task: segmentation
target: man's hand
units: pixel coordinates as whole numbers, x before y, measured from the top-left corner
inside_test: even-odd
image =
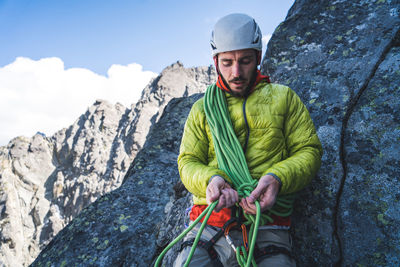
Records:
[[[266,176],[261,177],[256,188],[251,192],[250,196],[241,200],[240,205],[246,213],[251,214],[256,214],[257,210],[256,205],[254,204],[256,200],[259,200],[261,211],[262,212],[266,210],[271,208],[275,204],[277,195],[279,191],[280,184],[273,176],[269,175],[264,175]]]
[[[213,201],[219,200],[219,202],[215,209],[216,213],[217,212],[224,208],[233,206],[239,199],[237,191],[231,188],[229,184],[220,176],[215,176],[208,185],[206,191],[206,200],[209,206]]]

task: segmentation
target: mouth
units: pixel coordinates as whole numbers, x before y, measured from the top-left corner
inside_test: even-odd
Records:
[[[235,85],[237,86],[241,86],[245,84],[246,82],[246,81],[241,79],[239,80],[231,80],[230,82]]]

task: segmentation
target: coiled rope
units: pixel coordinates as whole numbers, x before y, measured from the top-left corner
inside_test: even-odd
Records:
[[[218,167],[228,175],[232,182],[233,188],[237,190],[239,197],[243,198],[248,197],[257,185],[257,180],[253,179],[249,171],[243,150],[237,138],[230,118],[226,100],[224,93],[214,84],[207,88],[204,99],[204,108],[207,120],[210,127],[214,144],[214,149],[217,157]],[[276,203],[266,214],[261,214],[261,209],[258,201],[255,202],[257,210],[256,215],[244,214],[247,220],[246,225],[250,225],[249,238],[250,245],[248,255],[243,245],[236,250],[236,255],[239,265],[249,267],[250,265],[257,266],[253,256],[258,230],[260,223],[263,225],[273,221],[270,215],[273,214],[280,216],[289,216],[292,212],[294,198],[293,194],[284,196],[278,196]],[[188,257],[184,266],[187,267],[189,264],[208,220],[218,201],[215,201],[205,209],[197,219],[183,232],[166,247],[157,259],[155,266],[158,267],[167,251],[180,240],[205,216],[205,218],[197,234]]]

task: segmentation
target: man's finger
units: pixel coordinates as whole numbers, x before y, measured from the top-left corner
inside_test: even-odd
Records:
[[[209,184],[208,188],[207,188],[209,191],[209,198],[210,202],[214,202],[215,201],[219,198],[220,194],[220,190],[218,186],[215,184]],[[206,196],[207,198],[207,193]]]
[[[228,189],[225,191],[225,195],[227,200],[226,207],[232,207],[230,206],[234,205],[235,201],[234,194],[234,190],[230,189]]]
[[[219,189],[214,187],[215,186],[211,186],[210,188],[211,192],[210,197],[211,201],[213,202],[218,199],[219,195]]]
[[[244,198],[242,199],[241,200],[239,205],[240,205],[243,209],[247,214],[249,209],[247,204]]]
[[[243,209],[244,209],[246,213],[251,214],[256,214],[256,206],[249,201],[248,198],[243,198],[241,201],[241,205]]]
[[[250,214],[256,214],[257,210],[257,206],[256,208],[255,202],[250,202],[250,200],[248,199],[246,199],[247,204],[249,208]]]
[[[224,206],[225,208],[226,203],[226,199],[224,195],[222,194],[219,199],[218,205],[215,208],[215,212],[219,212]]]
[[[248,205],[247,206],[246,210],[245,210],[247,214],[256,214],[256,209],[255,209],[252,207]]]
[[[248,198],[249,202],[250,200],[252,204],[253,203],[258,199],[259,199],[260,196],[265,189],[265,185],[259,183],[255,189],[253,190]]]
[[[207,187],[206,192],[206,200],[208,204],[211,204],[212,202],[212,191],[210,187],[211,186]]]
[[[237,203],[239,200],[238,192],[235,190],[233,190],[234,198],[235,201],[233,202]]]
[[[264,211],[271,208],[275,204],[276,200],[277,191],[272,188],[273,187],[268,187],[267,191],[261,196],[260,201],[261,210]]]
[[[229,207],[233,205],[237,202],[236,193],[235,195],[236,191],[232,189],[227,189],[226,192],[227,199],[230,201],[227,203],[228,208]]]
[[[247,198],[250,202],[251,203],[255,203],[256,199],[256,198],[251,195]]]

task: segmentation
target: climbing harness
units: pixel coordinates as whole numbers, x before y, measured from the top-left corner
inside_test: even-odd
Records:
[[[218,164],[218,167],[226,173],[232,182],[233,188],[235,188],[241,198],[248,197],[257,185],[257,180],[253,179],[249,171],[243,149],[237,138],[230,118],[226,100],[224,93],[214,84],[207,88],[204,99],[204,109],[211,132]],[[257,266],[254,256],[255,252],[257,235],[259,226],[273,222],[272,214],[285,217],[291,215],[294,199],[294,195],[287,195],[283,196],[278,196],[275,205],[267,212],[261,215],[261,209],[258,201],[254,202],[257,210],[256,215],[244,214],[246,220],[243,225],[250,226],[249,235],[245,234],[248,239],[243,246],[234,247],[239,265],[249,267],[250,265]],[[218,203],[216,200],[206,208],[193,223],[165,248],[157,259],[155,266],[159,266],[164,256],[168,250],[180,240],[204,217],[204,220],[195,238],[191,244],[191,249],[184,266],[188,266],[198,244],[205,243],[200,238],[210,216],[212,212]],[[226,231],[228,224],[223,230]]]
[[[229,233],[232,229],[238,229],[242,231],[243,237],[243,243],[247,252],[248,250],[247,230],[246,227],[242,222],[242,218],[241,214],[242,210],[235,206],[231,210],[231,217],[217,232],[209,241],[199,240],[197,247],[200,247],[204,249],[208,252],[210,259],[214,267],[223,266],[219,259],[215,249],[213,247],[218,240],[224,235],[229,245],[233,248],[236,253],[237,247],[235,246],[234,241],[230,238]],[[195,239],[190,239],[182,243],[180,250],[181,251],[186,247],[192,247]]]
[[[235,216],[236,212],[236,207],[231,210],[232,216],[224,225],[209,241],[199,240],[197,247],[201,247],[207,251],[211,261],[213,267],[223,266],[214,247],[215,243],[223,236],[225,235],[225,238],[231,242],[231,246],[236,248],[233,242],[229,236],[229,231],[234,228],[238,225],[243,225],[242,229],[246,230],[245,226],[241,222],[240,218]],[[186,247],[192,247],[195,239],[190,239],[182,243],[180,250],[181,251]],[[247,236],[243,235],[244,242],[247,242]]]
[[[254,256],[256,260],[256,263],[258,263],[270,257],[281,254],[284,254],[290,258],[294,259],[293,255],[292,255],[291,251],[284,247],[277,246],[273,245],[270,245],[263,248],[258,248],[257,246],[255,247]]]

